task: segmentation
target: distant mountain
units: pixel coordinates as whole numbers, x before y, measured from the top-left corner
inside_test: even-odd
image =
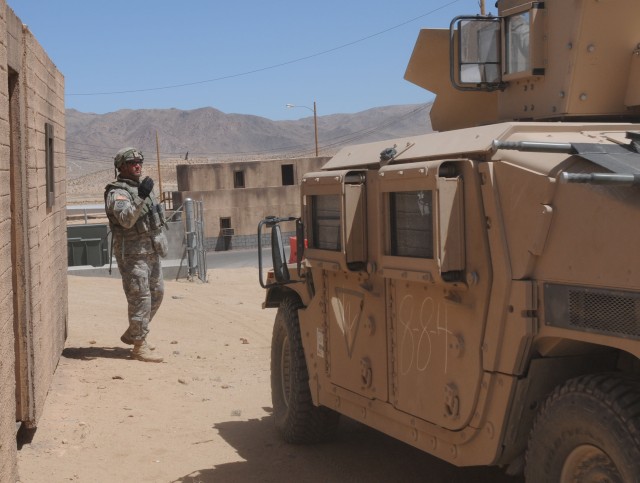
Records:
[[[67,176],[72,179],[111,167],[114,153],[122,147],[130,145],[139,147],[148,159],[156,159],[156,132],[158,137],[161,159],[185,159],[204,158],[214,161],[237,159],[257,159],[314,155],[314,128],[312,116],[295,121],[275,121],[253,115],[227,114],[210,107],[187,111],[175,109],[123,110],[105,114],[84,113],[73,109],[66,110]],[[342,146],[428,133],[432,131],[429,116],[431,104],[387,106],[375,108],[353,114],[338,114],[318,116],[318,134],[320,155],[333,155]]]

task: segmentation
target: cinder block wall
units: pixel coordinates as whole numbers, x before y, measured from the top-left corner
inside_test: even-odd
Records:
[[[33,354],[34,415],[28,424],[35,425],[40,417],[52,377],[60,357],[66,337],[67,307],[66,188],[64,78],[28,29],[24,32],[25,60],[23,71],[26,75],[26,155],[28,188],[29,226],[28,235],[30,251],[31,309],[32,320]],[[47,207],[45,122],[53,125],[54,193],[52,206]]]
[[[0,472],[0,481],[17,481],[16,459],[15,424],[16,406],[15,385],[15,364],[12,291],[11,225],[11,207],[8,104],[7,65],[6,4],[4,0],[0,0],[0,75],[4,81],[0,83],[0,305]]]
[[[66,227],[65,216],[66,194],[64,93],[64,78],[31,33],[14,14],[4,0],[0,0],[0,481],[17,481],[16,420],[30,427],[35,427],[42,413],[46,396],[66,339],[67,305],[66,252]],[[47,182],[46,155],[47,145],[53,153],[53,202],[47,203]],[[45,122],[53,127],[53,136],[45,137]]]

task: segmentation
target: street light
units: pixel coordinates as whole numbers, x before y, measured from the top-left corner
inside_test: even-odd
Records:
[[[316,100],[313,104],[313,109],[307,106],[291,104],[288,103],[284,106],[287,108],[297,108],[295,107],[305,108],[313,112],[314,120],[315,142],[315,156],[318,157],[318,136],[317,119]]]

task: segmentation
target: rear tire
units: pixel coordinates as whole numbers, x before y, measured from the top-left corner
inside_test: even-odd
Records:
[[[570,482],[596,482],[627,483],[640,481],[640,384],[637,380],[614,374],[597,374],[584,376],[568,381],[553,392],[542,407],[532,430],[527,453],[525,474],[527,483]]]
[[[283,300],[278,310],[274,325],[271,350],[271,387],[276,429],[287,443],[314,443],[328,440],[335,432],[339,418],[339,414],[327,408],[314,406],[309,386],[309,378],[301,338],[297,311],[302,306],[296,298],[288,297]]]

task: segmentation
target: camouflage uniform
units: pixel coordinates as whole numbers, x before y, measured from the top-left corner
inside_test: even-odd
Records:
[[[163,277],[160,257],[165,257],[167,253],[167,239],[162,228],[165,221],[163,211],[152,192],[147,199],[140,198],[137,193],[139,183],[131,180],[118,177],[116,181],[107,185],[105,189],[105,208],[112,233],[112,250],[115,255],[128,305],[129,326],[128,331],[129,338],[134,341],[144,341],[149,331],[148,326],[161,304],[164,293]]]

